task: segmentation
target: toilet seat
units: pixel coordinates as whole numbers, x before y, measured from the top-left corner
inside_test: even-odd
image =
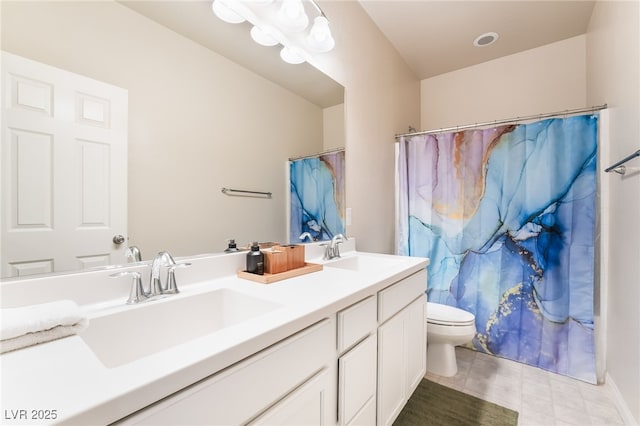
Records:
[[[471,313],[455,307],[447,305],[431,302],[427,302],[427,323],[449,326],[467,326],[475,323],[475,316]]]

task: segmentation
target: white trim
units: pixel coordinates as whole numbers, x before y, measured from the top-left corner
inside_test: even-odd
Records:
[[[398,168],[399,150],[399,142],[395,142],[394,145],[394,225],[394,254],[399,255],[399,243],[398,238],[400,234],[399,231],[399,220],[400,216],[399,207],[399,172]]]
[[[640,424],[635,419],[633,415],[625,401],[621,393],[610,374],[607,371],[606,376],[605,387],[607,387],[610,394],[623,421],[625,425],[630,426],[637,426]]]
[[[301,242],[298,240],[292,241],[290,233],[291,233],[291,195],[290,168],[291,160],[285,162],[285,183],[284,187],[285,201],[285,222],[286,220],[285,229],[285,235],[282,241],[286,241],[290,244],[297,244]]]
[[[595,259],[597,272],[599,268],[599,275],[593,278],[598,281],[594,284],[594,340],[596,359],[596,374],[598,383],[605,381],[607,357],[606,353],[607,348],[608,288],[608,279],[610,275],[609,264],[609,254],[611,245],[610,236],[611,213],[610,189],[612,174],[603,172],[602,165],[610,163],[610,145],[609,110],[605,109],[599,112],[598,129],[598,160],[597,165],[598,169],[597,196],[598,201],[597,214],[598,220],[595,231],[599,233],[596,237],[597,250],[600,258]]]

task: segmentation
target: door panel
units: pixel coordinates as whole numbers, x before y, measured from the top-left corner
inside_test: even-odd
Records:
[[[35,273],[63,271],[125,262],[124,247],[113,243],[112,239],[115,234],[127,235],[126,192],[128,95],[126,90],[2,51],[2,172],[1,251],[3,277],[28,275]]]

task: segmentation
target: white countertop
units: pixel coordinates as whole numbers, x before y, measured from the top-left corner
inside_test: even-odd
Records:
[[[1,410],[2,424],[109,424],[245,358],[384,288],[400,279],[426,267],[428,259],[366,253],[366,255],[395,260],[375,272],[363,272],[327,267],[320,271],[266,285],[239,278],[229,273],[209,280],[201,278],[202,272],[194,272],[188,281],[193,284],[181,284],[182,277],[177,278],[181,293],[161,301],[165,303],[202,292],[226,288],[278,303],[281,307],[262,315],[114,368],[107,368],[79,335],[74,336],[0,355],[2,378]],[[121,298],[105,302],[81,305],[92,317],[116,310],[137,309],[136,305],[125,306]],[[42,420],[32,419],[33,410],[55,410],[56,419]],[[238,262],[244,258],[245,253],[233,254]],[[360,252],[343,252],[343,257],[353,256]],[[151,328],[163,324],[147,324]]]

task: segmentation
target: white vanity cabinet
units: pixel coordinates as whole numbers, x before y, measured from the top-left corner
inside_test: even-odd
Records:
[[[378,297],[378,364],[377,425],[390,425],[395,420],[426,372],[426,297],[425,293],[426,271],[422,270],[379,292]]]
[[[338,335],[338,425],[374,425],[376,420],[376,385],[377,353],[377,304],[375,294],[337,313]]]
[[[253,421],[257,424],[335,424],[335,402],[335,354],[336,328],[334,319],[330,318],[319,322],[276,344],[164,399],[122,420],[116,424],[166,425],[187,424],[232,425],[246,424]]]
[[[356,252],[353,238],[343,242],[343,258],[325,262],[322,270],[265,286],[233,275],[246,263],[242,253],[185,258],[192,266],[181,277],[181,293],[142,307],[123,304],[130,289],[129,280],[115,286],[108,269],[2,282],[2,307],[10,307],[66,299],[76,302],[90,319],[90,328],[103,344],[92,345],[85,333],[0,356],[3,369],[1,406],[14,410],[36,406],[43,401],[59,411],[55,424],[228,425],[371,425],[392,423],[425,373],[425,351],[426,269],[429,259]],[[186,319],[166,336],[161,331],[129,340],[130,334],[119,333],[123,323],[165,314]],[[326,251],[320,243],[309,243],[304,250],[312,262]],[[104,356],[122,352],[127,357],[108,366],[102,362]],[[125,270],[148,273],[152,264],[127,265]],[[192,312],[207,312],[206,327]],[[100,337],[113,335],[108,344]],[[39,295],[36,301],[25,295]],[[32,362],[47,358],[47,363]]]

